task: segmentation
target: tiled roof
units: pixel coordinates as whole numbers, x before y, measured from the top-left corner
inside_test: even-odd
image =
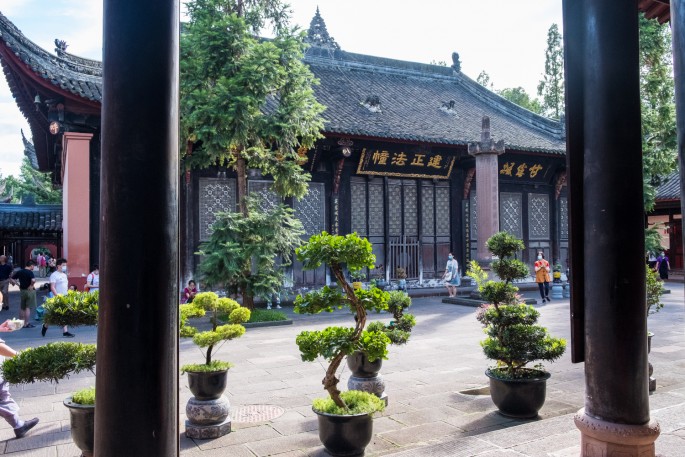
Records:
[[[29,161],[31,165],[34,169],[39,170],[39,166],[37,157],[35,147],[28,139],[27,141],[22,128],[21,133],[22,139],[24,146],[24,155]]]
[[[20,30],[0,12],[0,41],[39,76],[60,88],[86,99],[94,101],[101,101],[102,93],[102,64],[98,61],[78,57],[67,53],[60,49],[58,56],[49,53],[25,37]]]
[[[676,171],[664,179],[664,182],[657,188],[656,195],[656,201],[680,200],[681,196],[681,191],[679,171]]]
[[[62,205],[38,205],[30,206],[19,204],[0,204],[0,230],[20,230],[43,231],[62,231]]]
[[[561,123],[538,116],[500,97],[451,67],[421,64],[349,53],[343,51],[311,47],[305,59],[321,84],[315,87],[317,99],[328,108],[323,112],[325,132],[431,143],[463,145],[480,140],[482,116],[490,116],[493,138],[504,140],[507,148],[525,151],[534,151],[565,154],[564,132]]]

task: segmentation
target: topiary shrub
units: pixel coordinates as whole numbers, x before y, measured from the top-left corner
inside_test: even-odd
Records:
[[[11,384],[22,384],[46,381],[56,383],[72,374],[76,374],[87,370],[94,373],[94,369],[96,361],[96,346],[92,344],[65,342],[54,342],[40,347],[26,349],[18,353],[15,357],[6,359],[2,364],[3,378]]]
[[[347,402],[354,398],[355,410],[362,408],[361,412],[371,413],[382,410],[376,397],[371,393],[363,392],[341,394],[337,387],[339,380],[336,374],[344,357],[358,351],[364,352],[370,361],[387,358],[387,347],[391,340],[382,330],[365,329],[368,311],[380,311],[388,309],[389,294],[377,288],[365,289],[354,289],[346,279],[343,271],[344,265],[352,273],[368,268],[374,268],[375,257],[372,253],[372,247],[368,240],[358,237],[356,233],[344,236],[334,235],[323,232],[319,235],[313,235],[309,241],[296,250],[297,259],[302,262],[305,269],[315,269],[326,263],[330,268],[339,287],[326,287],[296,297],[294,312],[299,313],[316,314],[346,307],[353,313],[356,323],[355,327],[329,327],[323,330],[301,332],[296,339],[303,361],[313,361],[322,356],[329,364],[322,382],[324,388],[330,395],[329,399],[315,400],[314,409],[321,412],[331,411],[331,403],[337,408],[338,414],[351,414],[351,406]]]
[[[95,405],[95,387],[90,387],[79,390],[72,395],[72,402],[77,404],[84,405]]]
[[[98,321],[99,297],[99,291],[91,292],[68,291],[68,293],[63,295],[58,295],[48,299],[43,305],[44,310],[43,319],[44,323],[48,325],[68,326],[97,325]]]
[[[648,316],[658,312],[662,309],[664,305],[661,301],[661,296],[664,292],[663,282],[659,280],[659,274],[647,265],[646,266],[646,278],[647,308],[647,312]]]
[[[180,305],[181,326],[180,333],[182,337],[192,337],[194,343],[200,348],[205,348],[205,364],[192,364],[184,365],[181,369],[182,373],[189,372],[201,372],[222,371],[228,369],[232,366],[229,362],[217,361],[212,361],[212,352],[217,344],[242,336],[246,330],[242,324],[250,319],[250,310],[241,306],[234,300],[227,298],[220,298],[213,292],[204,292],[196,295],[192,303]],[[209,312],[213,330],[199,332],[196,327],[188,325],[188,319],[192,317],[203,317]],[[229,324],[219,325],[219,314],[227,315]]]
[[[390,340],[392,344],[399,345],[406,344],[410,337],[412,329],[416,324],[416,320],[414,316],[410,314],[404,314],[404,311],[411,306],[411,299],[407,293],[402,291],[389,291],[388,310],[393,316],[394,320],[387,325],[379,321],[372,322],[367,327],[367,331],[380,331],[386,334]]]
[[[512,379],[537,377],[541,374],[542,366],[537,364],[536,369],[524,368],[529,363],[537,360],[554,361],[561,357],[565,351],[566,345],[565,340],[551,337],[545,328],[536,324],[540,313],[533,307],[522,303],[516,286],[510,283],[514,280],[525,278],[528,274],[528,267],[514,256],[525,247],[522,241],[505,232],[498,232],[487,241],[487,247],[497,259],[490,265],[501,281],[486,280],[487,275],[476,262],[472,261],[467,275],[474,279],[483,298],[489,303],[482,306],[476,317],[483,325],[487,338],[480,343],[486,357],[497,362],[497,366],[490,368],[490,372],[497,377],[504,379]]]

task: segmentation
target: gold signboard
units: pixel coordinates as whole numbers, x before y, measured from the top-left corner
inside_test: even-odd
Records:
[[[406,152],[363,148],[358,166],[357,174],[388,176],[414,178],[448,179],[457,158],[453,156],[448,156],[443,153],[426,151]]]

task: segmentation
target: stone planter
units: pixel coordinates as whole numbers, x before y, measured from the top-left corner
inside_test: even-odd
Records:
[[[348,390],[357,390],[372,393],[388,404],[388,397],[385,391],[385,383],[379,372],[382,366],[382,359],[378,359],[372,362],[369,361],[364,353],[360,352],[356,352],[347,356],[347,363],[348,367],[352,373],[348,381]]]
[[[548,372],[538,378],[505,380],[495,377],[488,368],[485,373],[490,379],[490,390],[492,401],[498,408],[501,414],[509,417],[520,418],[532,418],[537,417],[539,411],[544,404],[546,395],[546,381],[551,376]]]
[[[226,387],[227,370],[213,372],[188,372],[189,387],[194,396],[189,399],[186,406],[186,436],[195,439],[213,439],[231,433],[230,403],[227,397],[223,395]]]
[[[71,436],[74,443],[82,452],[82,457],[92,457],[94,450],[94,423],[95,405],[83,405],[72,402],[72,397],[67,397],[63,403],[68,409],[70,413]]]
[[[363,414],[346,416],[342,416],[323,413],[314,410],[318,417],[319,438],[330,455],[335,456],[358,456],[363,455],[366,447],[371,440],[373,435],[373,419],[371,414]]]

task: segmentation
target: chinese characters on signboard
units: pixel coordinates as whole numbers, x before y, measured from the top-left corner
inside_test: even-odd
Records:
[[[445,154],[427,151],[420,151],[412,152],[372,149],[364,148],[362,152],[357,172],[359,174],[405,177],[448,179],[454,165],[456,158]]]
[[[545,165],[533,161],[527,162],[519,162],[509,161],[507,162],[500,163],[499,176],[505,178],[511,178],[515,179],[518,178],[528,180],[538,180],[544,178],[545,170]]]

